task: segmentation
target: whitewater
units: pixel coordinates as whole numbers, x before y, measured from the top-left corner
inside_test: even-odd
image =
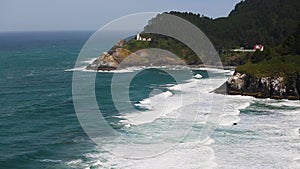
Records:
[[[298,101],[263,99],[256,99],[252,97],[244,96],[226,96],[225,100],[212,98],[224,97],[211,92],[221,84],[226,81],[227,77],[233,74],[233,70],[224,70],[208,68],[193,69],[193,75],[191,79],[187,79],[179,84],[161,84],[161,89],[150,92],[149,97],[133,102],[134,107],[142,111],[121,113],[115,117],[120,119],[119,123],[123,126],[122,131],[129,133],[129,137],[138,137],[133,141],[138,141],[145,147],[149,146],[149,149],[136,150],[136,145],[129,146],[124,143],[119,143],[119,140],[110,142],[104,145],[96,146],[94,153],[83,154],[88,160],[75,159],[67,163],[70,167],[101,168],[118,168],[122,169],[147,168],[244,168],[276,168],[276,166],[284,166],[287,168],[299,168],[299,119],[300,105]],[[214,113],[220,115],[216,129],[207,139],[201,140],[201,133],[203,128],[207,122],[208,117]],[[221,101],[216,105],[223,105],[223,112],[213,112],[212,101]],[[146,150],[151,150],[151,147],[155,147],[152,152],[147,152],[145,156],[138,158],[141,153]],[[207,77],[207,72],[214,73],[215,77]],[[178,139],[179,135],[186,132],[188,129],[188,134]],[[123,77],[130,71],[125,70],[121,72]],[[173,123],[176,123],[175,127],[169,128]],[[185,116],[180,114],[185,111]],[[217,76],[222,74],[227,76]],[[198,94],[195,94],[195,88]]]

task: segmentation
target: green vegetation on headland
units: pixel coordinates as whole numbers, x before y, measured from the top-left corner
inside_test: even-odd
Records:
[[[227,17],[212,19],[198,14],[177,12],[169,12],[169,14],[175,15],[191,22],[201,29],[208,37],[212,42],[219,54],[224,65],[237,66],[235,75],[229,79],[223,86],[219,88],[219,92],[224,92],[231,94],[247,95],[264,98],[287,99],[300,99],[299,95],[300,89],[300,32],[299,30],[300,26],[300,0],[245,0],[236,5],[235,9]],[[261,44],[265,46],[264,51],[248,52],[234,52],[230,49],[240,49],[238,48],[252,49],[255,44]],[[159,22],[159,16],[150,21],[152,23]]]
[[[257,51],[252,54],[247,58],[246,64],[238,66],[236,69],[236,71],[247,74],[253,76],[260,77],[269,76],[269,77],[278,75],[283,76],[288,76],[292,74],[300,74],[300,25],[299,23],[297,29],[294,34],[290,35],[283,43],[275,47],[268,47],[264,52]]]
[[[237,66],[235,75],[226,84],[229,89],[228,94],[242,94],[260,97],[283,98],[299,99],[300,85],[300,9],[300,0],[244,0],[237,4],[227,17],[213,19],[193,13],[173,11],[166,13],[180,17],[190,22],[202,30],[211,41],[219,53],[223,65],[230,66]],[[115,69],[127,55],[144,49],[155,48],[163,49],[172,52],[189,65],[198,65],[202,63],[198,56],[188,47],[184,44],[173,38],[156,34],[148,34],[142,32],[141,36],[146,39],[152,38],[149,40],[137,40],[134,38],[126,42],[124,40],[115,45],[109,52],[100,57],[92,64],[87,67],[88,69],[107,70]],[[160,14],[148,22],[150,23],[144,28],[150,27],[154,24],[162,25],[163,19],[161,14]],[[262,44],[264,47],[264,51],[243,52],[243,50],[230,50],[233,49],[253,49],[253,45]],[[170,63],[176,64],[177,60],[167,58],[167,60],[155,60],[156,64]],[[142,58],[141,62],[136,61],[135,64],[144,63],[150,64],[146,58]],[[138,56],[131,60],[140,59]]]
[[[142,49],[156,48],[166,50],[171,52],[179,57],[188,65],[195,65],[200,64],[202,63],[198,56],[196,55],[194,51],[189,48],[189,47],[177,40],[173,38],[164,35],[154,34],[145,34],[145,33],[141,35],[146,38],[151,38],[151,41],[137,41],[136,39],[132,39],[127,42],[124,46],[123,48],[127,49],[128,51],[135,52]]]
[[[231,11],[228,17],[213,19],[198,14],[177,12],[173,11],[169,13],[186,19],[201,29],[209,38],[218,51],[222,61],[223,65],[238,66],[235,71],[253,77],[252,79],[267,77],[283,77],[284,81],[295,80],[300,76],[300,0],[246,0],[237,4],[232,12]],[[229,49],[238,49],[242,47],[248,49],[252,49],[255,44],[263,44],[265,47],[264,51],[248,52],[233,52]]]
[[[173,11],[166,13],[180,17],[192,23],[203,31],[211,41],[218,52],[224,65],[231,66],[236,66],[246,64],[253,53],[233,52],[229,50],[243,47],[247,49],[252,49],[255,44],[263,44],[266,49],[282,45],[286,41],[288,37],[295,33],[300,19],[300,0],[246,0],[237,4],[227,17],[213,19],[202,15],[189,12],[179,12]],[[196,64],[201,63],[191,50],[174,39],[157,35],[152,39],[159,39],[154,43],[152,43],[147,46],[141,46],[141,42],[129,42],[133,45],[128,48],[137,50],[141,47],[155,47],[165,49],[170,51],[187,61],[187,64]],[[148,27],[152,24],[159,24],[162,22],[161,15],[159,15],[152,19],[146,27]],[[182,49],[189,52],[186,52],[179,51]],[[254,57],[259,54],[255,53]]]
[[[294,33],[298,23],[300,14],[300,4],[299,0],[246,0],[237,4],[227,17],[218,18],[214,19],[203,16],[199,14],[176,12],[170,12],[170,14],[178,16],[187,20],[199,27],[210,39],[218,51],[227,50],[227,49],[243,47],[248,48],[252,48],[256,44],[260,43],[266,46],[276,46],[280,44],[290,35]]]
[[[295,33],[300,19],[300,0],[246,0],[237,4],[227,17],[213,19],[202,15],[189,12],[179,12],[173,11],[166,13],[180,17],[190,22],[201,29],[210,40],[220,55],[223,65],[230,66],[236,66],[246,64],[249,66],[249,58],[258,59],[258,63],[264,60],[258,52],[254,53],[232,52],[229,50],[243,47],[246,49],[252,49],[255,44],[261,44],[265,46],[266,52],[262,55],[268,55],[267,57],[273,57],[274,49],[269,49],[279,46],[283,46],[284,41],[291,42],[294,40],[292,34]],[[183,60],[189,65],[197,65],[202,63],[193,51],[185,45],[173,38],[155,34],[142,34],[143,37],[148,37],[152,38],[152,41],[138,41],[134,39],[129,40],[122,48],[130,52],[135,52],[142,49],[153,48],[158,48],[167,50],[175,54]],[[161,24],[162,20],[160,13],[150,21],[146,28],[154,24]],[[288,55],[295,55],[292,53],[280,52],[274,53]],[[299,42],[297,42],[296,46],[299,46]],[[287,40],[290,35],[291,38]],[[255,61],[250,63],[255,63]]]
[[[86,67],[90,70],[114,70],[118,68],[124,67],[137,66],[154,66],[177,65],[197,65],[202,63],[198,56],[188,47],[184,44],[177,40],[173,38],[162,35],[154,34],[149,34],[143,33],[138,35],[143,38],[141,40],[137,40],[137,36],[127,41],[122,39],[116,44],[107,52],[103,54]]]
[[[252,96],[262,98],[285,99],[291,99],[300,100],[300,44],[299,46],[300,38],[300,24],[299,24],[295,33],[291,35],[283,42],[279,45],[274,47],[268,47],[264,52],[259,51],[249,54],[247,58],[245,58],[246,64],[241,65],[236,68],[236,71],[233,77],[229,78],[227,82],[222,86],[215,91],[221,93],[244,95]]]

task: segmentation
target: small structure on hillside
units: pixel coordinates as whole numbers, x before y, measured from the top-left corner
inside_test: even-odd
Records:
[[[264,51],[264,46],[260,44],[258,45],[254,45],[253,50],[254,50],[257,51],[255,50]]]
[[[260,44],[259,45],[257,44],[255,45],[254,45],[253,49],[246,49],[243,47],[242,47],[238,49],[232,49],[229,51],[234,52],[254,52],[258,50],[260,51],[264,51],[264,46]]]
[[[136,40],[139,41],[148,41],[149,42],[153,40],[150,38],[145,38],[141,36],[139,32],[138,32],[136,36]]]

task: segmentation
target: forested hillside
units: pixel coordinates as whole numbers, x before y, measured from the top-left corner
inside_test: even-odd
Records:
[[[242,46],[248,48],[252,48],[254,44],[263,44],[266,46],[276,46],[282,43],[285,39],[296,31],[296,27],[300,20],[300,0],[246,0],[237,4],[234,10],[232,10],[228,17],[213,19],[204,16],[200,16],[200,14],[196,14],[184,12],[185,13],[173,11],[169,13],[185,19],[189,21],[201,29],[207,35],[218,50],[233,48]],[[155,20],[160,18],[154,18]]]
[[[238,70],[258,75],[267,74],[271,74],[282,71],[287,72],[294,70],[298,72],[300,44],[299,36],[300,22],[300,0],[245,0],[237,4],[227,17],[213,19],[201,15],[188,12],[180,12],[172,11],[168,13],[185,19],[201,29],[206,34],[220,54],[223,65],[233,66],[246,65],[238,67]],[[128,53],[132,53],[142,49],[153,48],[165,49],[175,54],[183,60],[189,65],[197,65],[202,63],[198,56],[186,45],[173,38],[157,34],[151,34],[142,32],[140,36],[151,39],[151,41],[140,41],[133,38],[127,41],[121,46],[117,46]],[[255,44],[262,44],[266,49],[262,52],[230,52],[230,49],[243,47],[252,49]],[[146,25],[145,30],[151,26],[160,25],[164,23],[163,15],[159,14]],[[121,52],[109,52],[112,57],[119,54]],[[117,64],[123,60],[115,59]],[[258,72],[250,72],[255,69]],[[125,58],[123,56],[116,58]]]

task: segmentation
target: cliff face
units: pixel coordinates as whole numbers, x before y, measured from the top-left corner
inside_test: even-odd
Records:
[[[237,72],[235,74],[228,79],[222,86],[215,91],[217,93],[224,93],[232,95],[242,95],[253,96],[259,98],[285,99],[289,99],[298,100],[300,99],[299,95],[300,89],[300,74],[291,75],[284,77],[280,76],[272,77],[262,77],[260,78]]]
[[[96,59],[90,64],[85,68],[88,70],[114,70],[118,68],[119,64],[123,59],[129,55],[130,55],[130,52],[122,48],[126,42],[122,39],[116,44],[107,52],[104,53]]]
[[[90,64],[85,68],[88,70],[106,70],[110,71],[111,70],[115,70],[119,68],[123,68],[135,66],[156,66],[179,65],[185,65],[185,62],[174,54],[166,50],[158,49],[157,48],[143,49],[133,52],[127,49],[129,43],[124,40],[120,40],[119,42],[112,47],[109,51],[104,53],[96,59]],[[144,42],[135,42],[141,44]]]

